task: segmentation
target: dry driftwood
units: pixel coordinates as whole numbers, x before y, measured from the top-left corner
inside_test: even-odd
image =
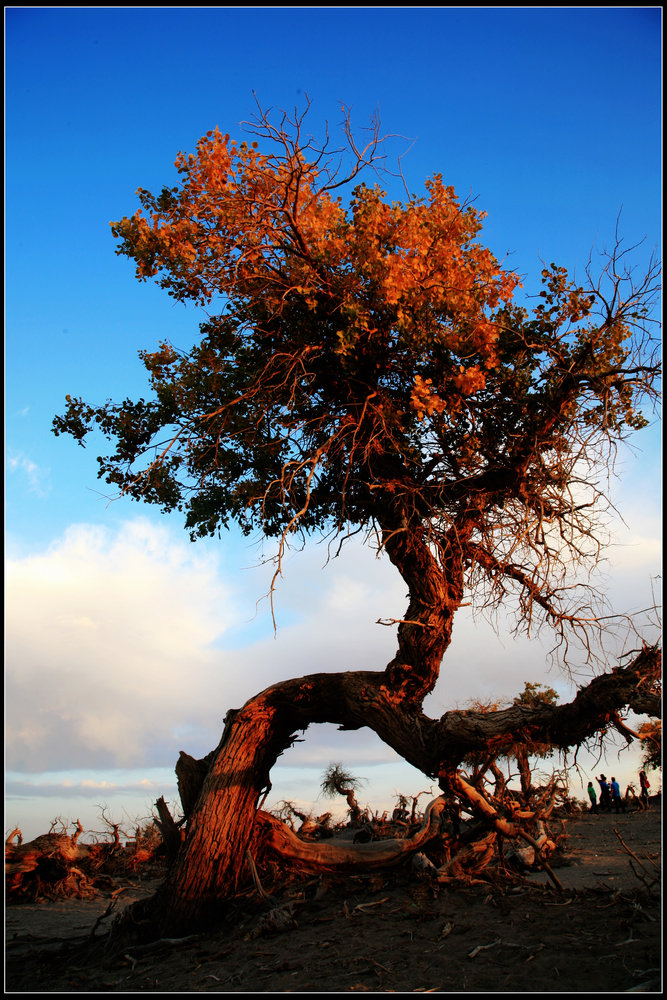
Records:
[[[86,858],[90,856],[90,848],[86,845],[77,844],[78,833],[72,837],[62,834],[49,833],[40,836],[25,844],[6,844],[5,851],[6,866],[5,871],[8,878],[35,870],[45,859],[59,860],[67,865]]]
[[[425,812],[421,828],[411,837],[400,839],[395,838],[359,844],[341,844],[334,841],[316,842],[302,840],[284,824],[268,813],[262,812],[257,813],[257,821],[261,830],[263,845],[272,852],[306,866],[340,868],[352,868],[361,867],[367,870],[396,864],[439,835],[441,818],[446,806],[444,797],[438,797],[431,802]]]

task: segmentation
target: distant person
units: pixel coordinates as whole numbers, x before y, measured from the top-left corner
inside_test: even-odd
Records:
[[[616,813],[618,814],[620,811],[625,812],[626,810],[624,801],[621,796],[620,788],[619,784],[614,776],[611,777],[611,799]]]
[[[600,787],[600,799],[599,797],[600,807],[603,811],[610,812],[612,805],[610,788],[605,775],[601,774],[597,780]]]
[[[644,770],[639,772],[640,790],[640,800],[645,810],[649,808],[649,793],[650,783]]]
[[[591,805],[590,806],[590,811],[596,814],[598,813],[597,799],[597,795],[592,781],[589,781],[587,790]]]

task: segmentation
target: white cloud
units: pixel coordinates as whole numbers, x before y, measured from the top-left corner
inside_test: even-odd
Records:
[[[97,766],[149,762],[155,745],[167,742],[173,727],[214,700],[223,714],[224,679],[216,675],[216,657],[210,646],[235,619],[233,594],[220,578],[215,559],[179,539],[176,543],[166,531],[141,520],[126,523],[117,534],[87,525],[74,526],[44,553],[9,560],[6,569],[7,734],[9,759],[26,770],[76,766],[85,761]]]
[[[43,552],[9,558],[6,567],[7,741],[9,766],[25,772],[88,766],[103,768],[174,763],[180,748],[196,755],[208,752],[218,740],[225,712],[276,681],[314,671],[382,667],[394,651],[392,631],[372,624],[383,613],[402,603],[403,585],[368,553],[349,552],[349,558],[323,568],[325,553],[318,547],[293,555],[276,597],[277,620],[287,622],[274,634],[267,602],[256,612],[256,598],[270,585],[271,567],[242,572],[223,568],[224,547],[196,546],[143,519],[125,523],[117,532],[93,525],[75,525]]]
[[[48,469],[40,467],[40,466],[23,453],[13,453],[8,457],[7,466],[9,472],[22,474],[28,483],[28,491],[41,497],[47,496],[50,491],[50,486],[48,482],[50,473]]]

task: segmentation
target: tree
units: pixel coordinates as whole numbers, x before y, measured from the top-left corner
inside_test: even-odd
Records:
[[[656,770],[662,768],[661,737],[661,719],[656,719],[642,723],[638,731],[639,738],[642,742],[642,766],[646,769]]]
[[[530,803],[533,791],[530,758],[541,758],[550,757],[554,751],[554,746],[547,742],[535,742],[523,733],[515,745],[504,747],[502,755],[489,753],[489,748],[485,747],[483,753],[475,753],[464,759],[464,763],[472,768],[473,783],[479,784],[485,774],[491,772],[499,792],[504,792],[506,781],[498,766],[498,757],[516,761],[521,785],[521,793],[527,807]],[[531,710],[540,705],[556,705],[559,695],[553,688],[537,683],[525,682],[523,692],[514,698],[512,704],[533,714]],[[487,714],[498,711],[501,707],[499,702],[483,703],[479,701],[474,701],[468,706],[477,713]]]
[[[529,757],[549,757],[553,752],[553,747],[547,743],[532,744],[522,740],[513,748],[513,753],[518,765],[522,790],[524,797],[529,798],[532,790],[532,778]],[[523,692],[514,699],[515,705],[529,709],[534,708],[540,704],[555,705],[558,700],[558,694],[553,688],[537,683],[525,682]]]
[[[178,858],[158,896],[141,911],[152,933],[171,933],[202,919],[239,886],[248,850],[259,850],[269,822],[257,807],[277,756],[312,722],[331,722],[346,730],[367,726],[427,776],[437,778],[446,798],[466,797],[489,823],[500,823],[456,770],[466,755],[493,747],[495,754],[524,740],[565,747],[583,741],[625,706],[656,714],[658,651],[641,643],[629,665],[593,679],[570,705],[514,705],[497,713],[449,712],[437,721],[424,716],[421,703],[437,682],[457,611],[467,598],[486,608],[516,599],[518,621],[530,628],[543,621],[554,630],[566,661],[573,636],[585,658],[605,625],[589,589],[571,580],[571,572],[597,563],[605,498],[597,476],[608,468],[618,441],[646,424],[645,408],[657,395],[658,362],[649,329],[659,270],[655,261],[637,282],[619,243],[581,288],[554,264],[544,267],[541,300],[531,313],[513,300],[520,281],[477,240],[484,216],[436,175],[426,182],[426,194],[390,203],[378,183],[368,187],[361,176],[378,179],[382,148],[377,120],[360,146],[346,115],[340,150],[305,134],[305,113],[275,120],[261,110],[240,143],[214,129],[200,140],[195,154],[178,154],[179,184],[154,195],[140,188],[138,212],[111,225],[118,253],[135,261],[138,280],[155,279],[173,298],[219,310],[201,324],[199,340],[187,355],[166,342],[142,354],[153,398],[93,405],[69,396],[65,413],[54,420],[54,433],[70,433],[80,444],[97,427],[116,447],[100,460],[99,475],[127,496],[181,513],[192,538],[216,534],[232,522],[275,541],[275,586],[287,546],[311,533],[341,543],[359,531],[387,557],[408,585],[408,608],[397,626],[397,653],[383,670],[317,674],[276,684],[227,715],[220,745],[200,762],[182,753],[177,770],[187,826]]]
[[[353,776],[338,763],[331,763],[326,770],[321,785],[321,790],[325,797],[333,798],[337,795],[341,795],[346,798],[351,823],[357,825],[362,823],[362,812],[356,798],[356,790],[360,783],[360,779]]]

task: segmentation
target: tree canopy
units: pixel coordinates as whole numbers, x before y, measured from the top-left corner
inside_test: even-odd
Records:
[[[426,194],[389,202],[377,182],[370,187],[359,175],[378,177],[381,143],[376,121],[364,148],[357,146],[347,117],[344,132],[352,167],[343,171],[338,151],[305,135],[305,114],[273,121],[262,113],[246,130],[253,140],[236,142],[216,129],[201,139],[194,154],[178,154],[179,184],[154,195],[139,188],[140,209],[112,225],[118,254],[134,259],[139,280],[154,279],[176,299],[221,309],[202,323],[198,343],[186,354],[167,342],[141,354],[153,392],[152,398],[97,406],[69,396],[66,413],[54,421],[55,433],[70,432],[80,443],[95,424],[115,443],[115,452],[100,459],[99,476],[134,498],[181,511],[193,537],[215,534],[231,522],[278,540],[277,562],[295,532],[373,532],[405,576],[401,540],[419,538],[455,588],[499,600],[514,589],[527,622],[537,609],[557,628],[591,622],[591,608],[567,589],[567,570],[598,555],[599,475],[619,439],[646,423],[645,406],[656,393],[657,364],[647,324],[657,287],[657,264],[635,283],[619,244],[582,287],[555,263],[543,268],[540,301],[530,313],[513,299],[520,282],[478,240],[485,214],[459,200],[438,174],[426,182]]]

